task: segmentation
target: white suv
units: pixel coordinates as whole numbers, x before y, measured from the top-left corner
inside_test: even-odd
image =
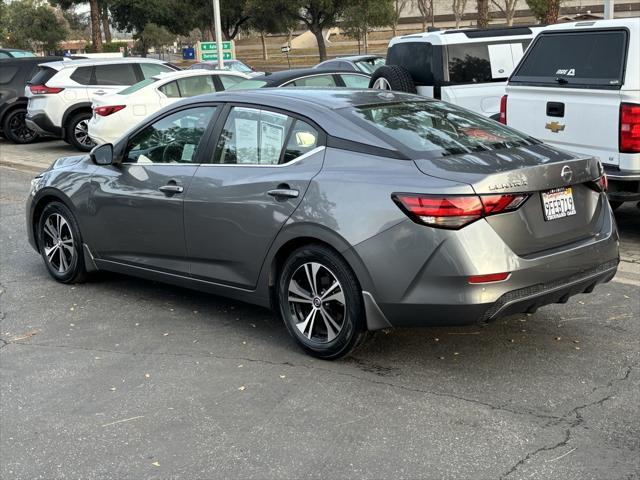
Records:
[[[482,30],[473,29],[433,31],[396,37],[390,41],[387,52],[386,65],[377,69],[372,75],[369,87],[414,93],[433,98],[444,100],[497,119],[499,112],[499,105],[507,79],[529,44],[542,27],[508,27]]]
[[[634,18],[568,23],[547,27],[535,40],[509,79],[501,109],[502,122],[554,146],[586,155],[598,157],[603,164],[609,181],[609,198],[613,208],[618,207],[623,201],[640,201],[640,18]]]
[[[38,70],[25,89],[25,95],[28,99],[26,124],[33,130],[44,136],[54,136],[63,139],[82,151],[89,151],[94,145],[87,133],[87,126],[92,114],[92,97],[116,92],[137,82],[163,72],[174,71],[178,68],[158,60],[139,58],[117,58],[115,59],[93,59],[51,62],[39,65]]]

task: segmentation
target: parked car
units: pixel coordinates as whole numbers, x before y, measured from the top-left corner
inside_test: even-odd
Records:
[[[18,49],[12,49],[0,48],[0,59],[15,58],[36,57],[35,53],[31,51],[22,50]]]
[[[94,143],[98,144],[114,142],[129,129],[142,121],[148,116],[162,108],[180,99],[224,90],[251,77],[241,73],[224,70],[184,70],[168,73],[163,73],[144,80],[114,94],[95,97],[92,106],[93,114],[88,125],[89,136]]]
[[[264,72],[254,70],[254,69],[246,64],[239,60],[226,60],[222,62],[225,70],[235,71],[241,73],[251,76],[256,76],[264,74]],[[202,69],[211,70],[218,70],[219,66],[217,61],[203,61],[192,65],[187,69],[194,70]]]
[[[340,70],[319,70],[312,68],[296,69],[275,72],[252,78],[229,88],[233,90],[276,87],[335,87],[368,88],[370,76],[366,74],[357,72]]]
[[[326,70],[350,70],[365,73],[371,75],[381,66],[385,65],[385,57],[378,55],[355,55],[353,56],[345,56],[327,60],[316,65],[312,68]]]
[[[91,105],[93,96],[112,93],[162,72],[175,71],[177,67],[154,59],[136,58],[117,58],[113,59],[91,59],[43,63],[39,66],[39,70],[29,82],[24,95],[29,99],[26,123],[28,127],[40,134],[53,136],[63,139],[81,151],[89,151],[94,145],[88,134],[88,122],[92,114]]]
[[[480,30],[473,29],[436,31],[406,35],[393,38],[389,44],[385,66],[381,67],[371,76],[370,88],[409,92],[447,101],[496,119],[499,115],[499,103],[509,76],[540,27],[512,27]]]
[[[28,81],[34,74],[39,64],[43,62],[61,60],[61,57],[23,57],[21,58],[6,58],[0,59],[0,134],[11,142],[23,144],[31,142],[37,138],[37,133],[26,126],[25,121],[28,99],[23,95]]]
[[[598,157],[604,165],[609,181],[609,198],[614,209],[626,201],[640,201],[640,17],[622,19],[569,23],[551,26],[538,36],[510,78],[502,104],[501,121],[552,145],[588,156]]]
[[[274,308],[295,340],[310,354],[327,359],[345,355],[361,342],[367,330],[405,326],[472,324],[567,301],[573,294],[586,293],[615,276],[619,257],[616,226],[606,198],[602,165],[596,160],[557,150],[489,119],[448,103],[408,94],[368,90],[283,88],[236,92],[229,91],[185,99],[157,113],[116,142],[95,147],[90,156],[63,157],[33,181],[26,205],[29,242],[40,253],[51,276],[63,284],[81,281],[89,271],[108,270],[171,283]]]

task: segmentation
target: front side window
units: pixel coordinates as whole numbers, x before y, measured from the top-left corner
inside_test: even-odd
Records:
[[[329,75],[317,75],[309,77],[299,79],[288,83],[283,86],[290,87],[333,87],[337,86],[333,77],[330,73]]]
[[[195,163],[198,147],[216,109],[215,105],[181,110],[165,117],[146,127],[131,138],[127,147],[125,158],[125,163],[148,164],[162,163],[164,164]]]
[[[230,112],[220,136],[214,153],[213,164],[272,165],[287,163],[316,147],[318,143],[318,131],[306,123],[283,114],[264,110],[242,107],[234,107]]]
[[[340,74],[341,77],[347,87],[352,88],[368,88],[370,79],[368,76],[360,75]]]
[[[140,66],[144,78],[147,79],[154,76],[158,75],[162,73],[170,72],[175,71],[170,68],[164,65],[152,63],[141,63]]]
[[[436,157],[497,150],[533,144],[528,137],[485,117],[444,102],[425,102],[418,101],[383,105],[359,107],[352,110],[356,120],[366,128],[386,138],[389,144],[396,145],[400,151],[410,150],[413,155],[427,154],[431,157]]]
[[[91,84],[100,85],[133,85],[138,81],[133,64],[110,64],[106,65],[96,65],[94,68],[95,82]]]
[[[597,86],[601,87],[618,88],[622,85],[628,32],[622,30],[616,31],[589,31],[566,33],[540,34],[528,54],[510,80],[514,82],[549,84],[554,86],[579,87]]]

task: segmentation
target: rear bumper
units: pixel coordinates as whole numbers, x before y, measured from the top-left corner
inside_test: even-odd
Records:
[[[596,285],[609,281],[615,275],[619,259],[618,236],[609,207],[601,209],[602,221],[601,228],[597,235],[531,256],[524,257],[516,255],[486,221],[478,221],[457,232],[432,229],[406,221],[353,248],[367,268],[370,280],[361,281],[362,286],[373,298],[385,321],[376,321],[377,326],[385,324],[397,327],[461,325],[482,323],[515,313],[531,312],[544,305],[566,302],[572,295],[591,292]],[[468,276],[509,271],[510,275],[505,281],[479,284],[468,284]]]
[[[37,132],[38,134],[46,136],[54,136],[62,138],[63,134],[62,128],[55,126],[49,117],[44,113],[37,113],[39,114],[31,115],[27,114],[25,121],[26,125],[31,129]]]
[[[606,166],[605,164],[605,170],[609,183],[608,198],[612,201],[618,201],[622,202],[629,201],[640,201],[640,172],[634,171],[635,172],[622,171],[614,167]]]

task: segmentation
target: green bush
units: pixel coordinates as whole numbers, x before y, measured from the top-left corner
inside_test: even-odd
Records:
[[[128,46],[124,43],[113,42],[109,43],[102,43],[102,51],[105,53],[110,53],[119,52],[121,47],[125,47],[125,51]],[[96,53],[92,43],[85,46],[85,53]]]

